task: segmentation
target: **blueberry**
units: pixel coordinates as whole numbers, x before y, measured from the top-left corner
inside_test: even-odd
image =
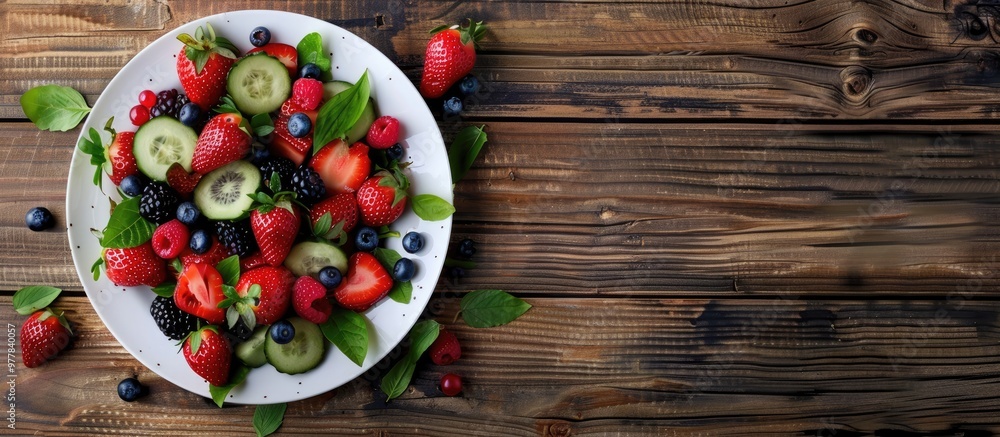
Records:
[[[146,179],[138,174],[133,174],[125,177],[120,183],[119,187],[124,194],[131,197],[139,196],[142,194],[147,182]]]
[[[416,232],[409,232],[405,234],[402,240],[402,245],[404,250],[409,253],[415,253],[419,251],[423,248],[424,244],[424,239],[422,235]]]
[[[308,135],[312,127],[311,119],[306,114],[301,112],[298,112],[291,115],[287,123],[289,134],[296,138],[302,138]]]
[[[326,266],[319,271],[319,280],[322,285],[327,288],[330,289],[337,287],[342,281],[342,273],[336,267],[330,266]]]
[[[378,246],[379,238],[377,231],[370,227],[363,227],[358,230],[355,240],[355,246],[360,251],[372,251]]]
[[[211,238],[208,233],[208,232],[202,229],[198,229],[191,233],[189,241],[189,248],[196,254],[202,254],[208,251],[212,243]]]
[[[117,388],[118,396],[123,400],[127,402],[131,402],[148,394],[148,388],[142,384],[135,378],[130,377],[123,380],[118,384]]]
[[[251,159],[251,163],[259,167],[265,160],[271,156],[268,148],[264,147],[254,147],[252,152]]]
[[[403,155],[403,147],[398,143],[386,149],[386,156],[387,160],[392,161],[396,160],[397,161],[401,159]]]
[[[281,320],[271,325],[269,329],[269,334],[274,342],[278,344],[288,344],[295,336],[295,328],[288,320]]]
[[[320,68],[316,64],[312,63],[307,63],[301,67],[299,71],[299,76],[304,78],[308,78],[319,79],[322,72]]]
[[[456,266],[451,268],[447,271],[452,280],[457,280],[465,277],[466,273],[465,269],[461,267]]]
[[[394,280],[402,282],[410,281],[414,275],[415,271],[414,263],[409,258],[400,258],[393,267],[392,276]]]
[[[195,102],[188,102],[181,107],[178,114],[178,120],[183,124],[190,127],[195,127],[200,121],[202,114],[201,108]]]
[[[53,215],[47,208],[41,207],[35,207],[28,211],[25,217],[26,224],[29,229],[33,231],[42,231],[53,227],[55,223]]]
[[[445,115],[454,116],[460,114],[463,108],[462,100],[456,96],[448,99],[444,101],[443,106],[443,110]]]
[[[262,26],[258,26],[251,31],[249,38],[251,44],[256,47],[260,47],[265,45],[269,43],[271,38],[271,32],[267,28]]]
[[[462,94],[467,96],[472,95],[479,91],[480,87],[480,83],[476,77],[470,74],[461,80],[459,84],[459,90]]]
[[[466,258],[471,258],[476,252],[475,244],[473,240],[467,238],[461,241],[458,246],[458,253],[462,256]]]
[[[177,219],[186,225],[191,226],[196,224],[201,216],[201,213],[197,206],[191,201],[186,201],[178,205],[176,215]]]

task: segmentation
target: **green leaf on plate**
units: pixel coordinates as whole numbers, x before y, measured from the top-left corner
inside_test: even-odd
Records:
[[[237,366],[234,370],[229,381],[229,383],[224,386],[219,386],[209,385],[209,391],[211,396],[216,405],[221,408],[225,400],[226,396],[230,393],[232,389],[244,382],[250,370],[247,366],[238,363]]]
[[[77,91],[69,87],[54,85],[44,85],[30,89],[20,97],[20,104],[24,113],[39,129],[54,131],[65,131],[75,128],[91,110],[82,95]]]
[[[460,311],[464,321],[470,326],[480,328],[499,326],[511,322],[531,308],[530,304],[501,290],[475,290],[463,297],[460,304]]]
[[[403,257],[396,251],[392,249],[378,247],[372,253],[387,271],[391,272],[394,267],[396,262]]]
[[[363,363],[368,351],[369,339],[368,327],[364,316],[355,312],[335,307],[328,320],[320,326],[321,330],[326,338],[339,348],[350,360],[359,366]]]
[[[322,72],[328,72],[331,68],[331,61],[328,55],[324,52],[321,35],[317,32],[313,32],[304,36],[296,46],[298,58],[298,64],[303,65],[310,63],[316,64]]]
[[[223,283],[235,287],[240,277],[240,263],[238,255],[233,255],[219,262],[216,266],[217,271],[219,272],[223,279]]]
[[[272,434],[281,426],[287,406],[284,402],[279,404],[258,405],[255,410],[252,422],[255,431],[258,437],[263,437]]]
[[[394,281],[393,286],[388,295],[393,301],[404,304],[408,304],[411,300],[413,287],[411,281]]]
[[[153,288],[152,291],[159,296],[168,298],[173,296],[177,284],[173,282],[165,282]]]
[[[445,219],[450,216],[455,212],[455,207],[445,200],[433,194],[421,194],[413,197],[411,205],[414,212],[417,216],[424,220],[431,221],[437,221]]]
[[[21,315],[29,315],[48,306],[58,297],[62,290],[51,286],[39,286],[29,286],[22,288],[15,293],[12,299],[13,306],[16,312]]]
[[[114,209],[103,233],[101,244],[103,248],[129,248],[137,246],[149,241],[156,226],[139,215],[140,196],[131,198],[125,199]]]
[[[448,153],[453,183],[456,183],[463,178],[471,167],[487,140],[487,135],[484,130],[485,126],[468,126],[458,133],[449,149]]]
[[[367,69],[356,84],[337,94],[323,105],[318,112],[317,119],[314,129],[313,153],[317,152],[325,145],[336,138],[343,138],[354,125],[360,117],[368,103],[370,92],[369,78]]]

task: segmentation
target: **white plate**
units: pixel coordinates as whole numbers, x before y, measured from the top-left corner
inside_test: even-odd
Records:
[[[262,25],[271,29],[272,41],[294,45],[309,32],[319,32],[332,55],[334,79],[355,82],[368,68],[374,98],[382,114],[393,115],[401,121],[405,160],[410,161],[411,194],[432,193],[452,202],[452,184],[446,150],[435,120],[414,86],[394,64],[374,47],[348,31],[318,19],[281,11],[238,11],[211,16],[184,25],[168,33],[137,54],[111,81],[95,104],[82,130],[84,134],[92,127],[100,131],[109,117],[115,116],[114,127],[119,131],[134,130],[127,115],[142,90],[181,89],[175,70],[175,57],[182,45],[176,38],[180,33],[193,34],[196,28],[210,22],[218,34],[229,38],[243,52],[249,49],[248,35],[254,27]],[[105,176],[104,193],[92,183],[93,169],[88,158],[76,149],[71,163],[67,191],[67,217],[69,240],[76,269],[92,305],[109,330],[132,355],[154,372],[186,390],[209,397],[208,383],[190,370],[174,342],[161,334],[148,312],[154,295],[148,287],[116,287],[103,275],[95,282],[89,268],[100,255],[101,247],[89,229],[103,229],[109,219],[109,197],[119,199],[114,186]],[[434,289],[443,265],[451,230],[451,219],[434,222],[422,221],[409,210],[391,227],[403,234],[410,231],[422,232],[426,239],[426,247],[412,257],[416,265],[412,302],[405,305],[386,299],[365,313],[369,321],[370,341],[368,353],[362,367],[357,366],[331,344],[324,360],[318,368],[300,375],[284,375],[268,366],[253,370],[244,384],[232,391],[226,402],[245,404],[288,402],[327,392],[353,379],[369,369],[401,341],[423,311]],[[393,238],[386,245],[403,253],[399,238]]]

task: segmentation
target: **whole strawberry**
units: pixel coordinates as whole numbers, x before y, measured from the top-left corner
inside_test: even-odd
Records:
[[[356,193],[356,197],[361,216],[362,223],[371,227],[377,227],[390,224],[400,217],[404,210],[406,205],[408,182],[407,178],[399,171],[390,172],[386,169],[378,172],[363,183]]]
[[[482,22],[474,22],[470,19],[468,26],[439,27],[430,32],[434,35],[428,43],[425,54],[424,68],[419,88],[422,96],[426,98],[437,98],[442,96],[451,86],[471,72],[476,60],[475,44],[485,34],[486,28]]]
[[[70,343],[72,332],[67,321],[61,312],[47,308],[35,312],[25,321],[21,329],[20,336],[23,363],[26,367],[34,368],[53,358]]]
[[[315,228],[317,224],[324,215],[330,214],[331,224],[330,229],[324,237],[328,239],[334,239],[338,237],[333,232],[338,223],[343,223],[342,232],[350,232],[357,226],[359,212],[356,199],[354,195],[350,193],[339,193],[324,200],[314,205],[310,212],[310,220],[313,227]]]
[[[295,277],[290,271],[283,267],[263,266],[244,272],[235,287],[235,296],[227,292],[227,300],[220,305],[231,306],[226,318],[231,318],[230,323],[235,324],[235,317],[242,317],[246,325],[251,329],[256,325],[270,325],[283,317],[291,304],[293,284],[295,283]],[[251,311],[253,316],[248,315],[246,311]]]
[[[195,373],[204,378],[213,386],[225,386],[229,378],[229,373],[232,356],[232,351],[230,345],[220,334],[216,327],[210,325],[193,332],[186,338],[182,347],[182,353],[189,366]]]
[[[242,158],[250,152],[252,137],[243,123],[244,119],[239,113],[227,113],[215,116],[207,123],[198,138],[194,151],[192,161],[192,170],[197,173],[204,174]]]
[[[154,287],[163,282],[167,276],[165,260],[159,257],[154,251],[150,241],[141,245],[130,248],[109,248],[104,251],[103,258],[107,276],[112,283],[119,286],[131,286],[146,285]]]
[[[289,198],[279,192],[271,203],[266,201],[262,203],[251,212],[250,218],[251,228],[259,246],[263,257],[271,266],[278,266],[283,263],[293,245],[300,226],[300,219],[296,209]]]
[[[203,111],[207,111],[219,101],[226,91],[226,78],[228,73],[238,56],[238,49],[228,40],[220,36],[216,36],[214,30],[211,25],[206,23],[206,30],[201,27],[197,28],[194,36],[187,34],[182,34],[177,37],[184,45],[177,57],[176,69],[182,86],[188,98],[201,107]]]

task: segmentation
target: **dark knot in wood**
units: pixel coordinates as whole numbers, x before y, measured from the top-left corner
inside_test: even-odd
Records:
[[[867,29],[863,28],[857,30],[855,34],[856,40],[865,44],[874,44],[878,39],[878,35],[874,31]]]
[[[568,437],[572,435],[570,424],[565,422],[557,422],[549,425],[546,430],[545,437]]]
[[[872,88],[873,82],[873,77],[870,71],[864,67],[856,66],[849,66],[842,70],[840,74],[840,78],[842,82],[842,90],[845,96],[852,101],[859,102],[865,99]]]

